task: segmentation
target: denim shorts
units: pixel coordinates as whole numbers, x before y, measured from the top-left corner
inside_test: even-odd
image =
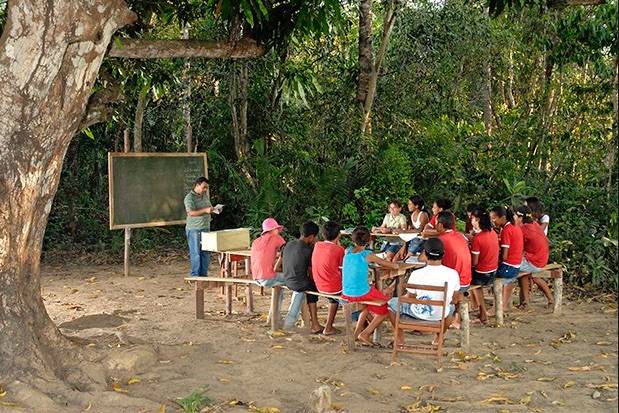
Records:
[[[487,273],[479,272],[474,269],[473,270],[471,285],[491,286],[494,282],[496,276],[497,270]]]
[[[381,252],[390,252],[394,254],[395,254],[401,249],[401,245],[397,244],[392,244],[388,242],[384,242],[381,247],[380,253]]]
[[[506,285],[517,280],[517,277],[521,267],[516,267],[500,262],[499,265],[496,276],[498,278],[503,278],[502,285]]]
[[[543,268],[540,268],[533,265],[525,258],[523,257],[522,263],[519,269],[519,273],[520,272],[534,273],[543,271]]]
[[[408,248],[408,252],[412,253],[413,254],[421,253],[423,251],[424,245],[426,240],[418,237],[416,237],[409,241]]]

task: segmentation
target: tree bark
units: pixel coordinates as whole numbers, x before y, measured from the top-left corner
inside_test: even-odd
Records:
[[[107,54],[108,57],[140,59],[181,58],[201,57],[206,58],[238,59],[262,57],[267,51],[266,47],[249,38],[243,38],[237,41],[223,41],[219,42],[195,40],[172,40],[115,38]]]
[[[0,380],[6,388],[17,378],[23,381],[36,377],[68,379],[68,366],[63,366],[62,355],[76,347],[65,339],[48,316],[41,296],[39,267],[43,238],[51,205],[57,189],[65,153],[82,120],[101,63],[113,33],[119,28],[135,20],[135,16],[122,0],[94,0],[77,2],[73,0],[31,0],[26,8],[22,0],[10,0],[6,6],[7,18],[0,42],[0,110],[0,253]],[[74,383],[76,389],[85,389],[89,383]]]
[[[371,77],[373,74],[373,52],[372,29],[373,10],[372,5],[373,0],[361,0],[359,14],[359,46],[358,51],[359,76],[357,88],[356,98],[359,103],[365,104]]]

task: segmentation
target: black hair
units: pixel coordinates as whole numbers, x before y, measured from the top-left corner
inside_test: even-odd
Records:
[[[425,203],[422,197],[418,195],[414,195],[409,198],[409,201],[415,205],[418,206],[419,209],[423,211],[423,210]]]
[[[540,199],[536,197],[529,197],[525,199],[525,201],[527,206],[530,207],[532,215],[534,219],[539,221],[544,214],[542,204]]]
[[[209,184],[209,180],[205,177],[203,176],[199,176],[201,177],[196,178],[194,182],[194,186],[197,185],[202,185],[200,184],[205,183]]]
[[[470,203],[466,205],[466,212],[467,212],[471,213],[480,208],[479,207],[478,204],[474,203]]]
[[[479,226],[482,231],[488,231],[492,230],[493,226],[490,217],[489,213],[483,209],[479,208],[472,211],[472,217],[475,217],[479,219]]]
[[[335,240],[338,236],[340,232],[340,226],[338,222],[334,221],[327,221],[323,226],[322,230],[322,234],[325,240],[330,241],[331,241]]]
[[[445,212],[445,210],[449,210],[453,205],[452,201],[446,198],[438,198],[434,201],[438,207],[443,209]]]
[[[394,204],[399,208],[402,208],[402,205],[400,201],[396,200],[391,200],[389,204],[389,205]]]
[[[319,231],[319,227],[318,226],[315,222],[311,221],[306,221],[301,225],[300,232],[302,237],[308,237],[312,235],[317,235]]]
[[[452,213],[448,211],[442,211],[438,213],[437,219],[437,223],[441,223],[444,227],[446,229],[452,229],[454,225],[454,218]]]
[[[523,223],[531,223],[535,222],[535,221],[532,216],[532,209],[527,205],[521,205],[516,208],[516,215],[517,215],[523,218]]]
[[[511,208],[507,207],[500,206],[496,206],[491,209],[491,212],[493,212],[500,218],[505,216],[507,221],[512,223],[514,222],[513,217],[513,212]]]
[[[370,241],[370,236],[371,234],[369,228],[364,226],[360,226],[355,228],[352,233],[351,238],[353,242],[356,246],[366,246]]]

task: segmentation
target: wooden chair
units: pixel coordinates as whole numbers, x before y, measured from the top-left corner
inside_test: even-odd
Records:
[[[396,362],[397,354],[401,352],[436,356],[437,360],[437,369],[440,369],[441,365],[442,348],[444,339],[444,333],[448,326],[445,318],[439,321],[427,321],[414,318],[400,312],[401,303],[441,306],[445,315],[449,310],[449,304],[451,301],[451,297],[447,297],[448,285],[446,282],[443,286],[435,286],[416,284],[402,284],[402,292],[398,297],[398,310],[396,314],[396,320],[393,345],[392,362]],[[404,338],[404,330],[412,331],[415,330],[422,332],[430,332],[438,334],[437,344],[406,344]],[[413,289],[431,291],[443,292],[443,300],[423,300],[406,296],[407,289]],[[398,344],[400,342],[405,344]]]

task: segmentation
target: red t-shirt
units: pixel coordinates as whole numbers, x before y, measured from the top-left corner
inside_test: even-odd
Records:
[[[438,214],[434,214],[430,220],[429,222],[429,226],[432,228],[436,228],[437,218]],[[451,229],[454,231],[456,230],[456,218],[455,214],[452,213],[453,217],[453,224]]]
[[[274,267],[277,254],[281,247],[286,243],[285,239],[278,234],[273,234],[267,233],[254,240],[251,246],[251,270],[253,279],[257,280],[262,279],[269,279],[275,277],[275,272]]]
[[[541,268],[545,267],[547,265],[549,257],[549,245],[548,240],[542,228],[536,221],[532,223],[525,223],[521,228],[523,234],[524,252],[524,256],[530,263],[536,267]]]
[[[341,269],[345,252],[344,248],[331,242],[319,242],[315,244],[312,256],[312,275],[318,291],[330,294],[338,294],[342,292],[342,273]]]
[[[500,244],[501,248],[508,248],[508,253],[507,257],[503,262],[506,264],[516,267],[520,267],[524,251],[522,230],[517,226],[507,222],[502,228],[500,236]]]
[[[472,278],[471,261],[471,257],[467,239],[458,231],[449,230],[437,237],[444,243],[445,254],[441,263],[445,266],[451,268],[457,271],[460,277],[460,287],[464,287],[469,286]]]
[[[478,255],[478,261],[475,269],[479,272],[486,273],[494,271],[498,268],[499,256],[499,246],[498,235],[492,230],[487,231],[482,231],[475,234],[471,241],[471,254]]]

